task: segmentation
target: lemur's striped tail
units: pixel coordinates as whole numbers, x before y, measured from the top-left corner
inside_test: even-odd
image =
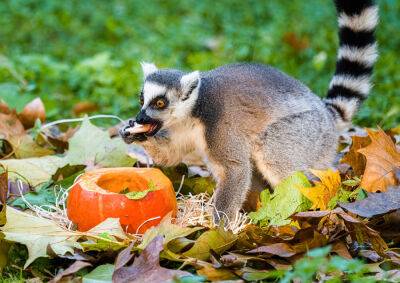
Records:
[[[335,115],[337,119],[338,124],[348,124],[361,103],[367,96],[371,87],[371,78],[374,64],[377,58],[377,46],[374,34],[378,21],[378,8],[373,0],[334,0],[338,14],[339,32],[339,48],[335,74],[331,81],[325,102]]]

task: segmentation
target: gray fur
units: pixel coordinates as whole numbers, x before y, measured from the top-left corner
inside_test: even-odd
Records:
[[[188,137],[187,145],[177,147],[173,129],[163,129],[142,143],[158,163],[166,165],[176,164],[186,155],[197,151],[211,170],[218,183],[214,198],[218,217],[225,216],[232,220],[242,206],[252,186],[255,172],[259,172],[273,186],[297,170],[320,169],[328,167],[332,164],[336,150],[338,135],[335,128],[334,117],[322,101],[300,82],[271,67],[257,64],[235,64],[221,67],[208,72],[201,73],[200,87],[198,91],[198,97],[189,115],[176,127],[187,132],[198,126],[204,128],[204,137],[198,136],[192,140]],[[146,79],[152,82],[176,88],[181,73],[169,70],[159,70]],[[205,140],[206,150],[198,148]],[[174,150],[181,151],[170,155]]]

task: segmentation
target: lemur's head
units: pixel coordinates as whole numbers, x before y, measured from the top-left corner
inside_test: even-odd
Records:
[[[184,73],[178,70],[166,69],[158,69],[153,63],[141,63],[144,76],[144,81],[140,96],[140,102],[142,107],[135,119],[130,121],[129,124],[120,130],[121,135],[127,143],[138,141],[145,141],[149,137],[153,136],[162,130],[167,130],[171,127],[180,123],[190,116],[193,107],[196,102],[201,81],[199,72]],[[129,130],[139,125],[143,125],[140,131],[131,131]]]

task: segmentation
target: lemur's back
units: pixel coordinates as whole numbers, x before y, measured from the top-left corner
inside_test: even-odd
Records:
[[[325,104],[316,96],[303,84],[299,81],[283,73],[276,69],[266,65],[250,63],[242,63],[226,65],[201,74],[202,81],[198,106],[200,107],[202,112],[210,112],[225,113],[227,109],[235,109],[235,113],[241,120],[241,126],[254,125],[254,114],[259,118],[258,123],[262,122],[271,123],[283,117],[294,114],[312,110],[320,111],[323,113],[327,111]],[[250,121],[244,121],[247,115]],[[330,119],[329,115],[325,118]]]

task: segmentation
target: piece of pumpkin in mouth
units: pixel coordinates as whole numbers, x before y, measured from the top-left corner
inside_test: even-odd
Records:
[[[149,124],[139,124],[135,123],[134,127],[132,127],[125,130],[129,132],[129,133],[134,134],[146,133],[152,130],[154,126],[155,125]]]

